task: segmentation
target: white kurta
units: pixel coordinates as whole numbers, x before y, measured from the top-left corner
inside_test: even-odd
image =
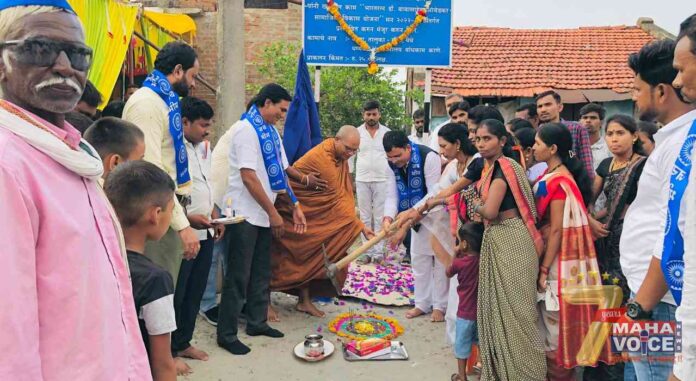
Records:
[[[414,279],[414,292],[415,306],[425,312],[430,312],[433,308],[445,312],[447,305],[449,280],[445,274],[445,268],[434,256],[430,243],[431,233],[422,226],[418,232],[411,230],[411,263]],[[436,188],[440,175],[441,163],[439,155],[435,153],[429,153],[424,160],[423,168],[427,192]],[[388,177],[386,189],[386,198],[384,208],[384,216],[394,218],[398,210],[398,196],[396,179],[393,171],[389,169],[390,176]]]

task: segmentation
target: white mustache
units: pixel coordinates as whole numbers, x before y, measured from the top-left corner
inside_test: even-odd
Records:
[[[73,88],[77,93],[82,94],[83,90],[82,88],[73,78],[54,77],[39,83],[35,87],[35,91],[39,91],[47,87],[55,85],[65,84]]]

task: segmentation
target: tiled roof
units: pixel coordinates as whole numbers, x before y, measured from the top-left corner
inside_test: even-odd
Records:
[[[654,38],[638,26],[613,26],[609,27],[584,27],[577,29],[533,30],[485,27],[455,27],[453,38],[453,67],[449,69],[432,69],[433,87],[459,93],[465,96],[500,96],[505,97],[532,96],[549,89],[585,90],[590,89],[609,89],[619,93],[627,93],[632,89],[633,74],[626,64],[629,53],[635,52]]]

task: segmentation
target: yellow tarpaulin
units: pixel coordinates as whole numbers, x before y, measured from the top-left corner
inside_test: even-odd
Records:
[[[138,5],[129,5],[113,0],[68,0],[82,22],[86,32],[86,42],[94,51],[93,63],[89,73],[88,78],[100,92],[104,101],[99,108],[103,108],[109,100],[123,64],[132,35],[138,11]]]
[[[161,47],[167,43],[176,40],[178,36],[192,45],[196,27],[194,21],[188,15],[155,13],[151,11],[143,11],[143,17],[136,23],[135,30],[155,45]],[[136,71],[139,75],[143,69],[147,72],[152,71],[155,57],[157,56],[157,50],[147,45],[140,39],[136,39],[134,48],[136,65]],[[166,27],[154,21],[154,19],[165,20],[172,22],[180,21],[184,24],[189,25],[188,27],[173,28],[169,26]],[[185,31],[185,34],[179,34],[173,30]],[[193,25],[193,29],[190,28],[189,22]]]
[[[183,14],[173,14],[161,13],[145,10],[142,15],[162,28],[177,35],[183,36],[190,33],[192,38],[195,34],[196,30],[196,25],[194,21],[190,16]]]

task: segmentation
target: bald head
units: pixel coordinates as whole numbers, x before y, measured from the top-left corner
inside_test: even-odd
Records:
[[[335,148],[336,158],[340,160],[347,160],[357,152],[360,144],[360,135],[356,127],[349,125],[343,125],[338,131],[335,137],[336,143]]]
[[[359,139],[359,133],[357,128],[351,125],[343,125],[338,131],[335,137],[344,140],[350,138],[351,136],[356,137]]]
[[[446,110],[449,110],[452,105],[462,102],[464,100],[462,96],[456,93],[451,93],[445,97],[445,102]]]

